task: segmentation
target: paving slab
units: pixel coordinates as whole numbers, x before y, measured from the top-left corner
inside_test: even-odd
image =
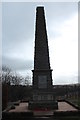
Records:
[[[78,111],[76,108],[66,102],[58,102],[58,110],[55,111]]]
[[[28,103],[27,102],[25,103],[20,103],[19,106],[15,106],[15,109],[12,109],[8,111],[10,112],[28,112],[29,111],[28,108]]]
[[[40,110],[36,111],[38,110],[33,110],[34,115],[37,116],[42,116],[45,115],[43,116],[49,115],[53,115],[54,113],[54,111],[78,111],[78,110],[66,102],[58,102],[58,110]],[[19,106],[15,106],[15,109],[12,109],[8,111],[10,112],[29,112],[30,110],[28,108],[28,103],[27,102],[23,103],[25,102],[21,103],[20,102]]]

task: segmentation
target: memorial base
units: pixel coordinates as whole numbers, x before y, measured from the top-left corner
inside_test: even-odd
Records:
[[[58,102],[56,101],[30,101],[29,104],[28,109],[33,110],[53,110],[58,109]]]

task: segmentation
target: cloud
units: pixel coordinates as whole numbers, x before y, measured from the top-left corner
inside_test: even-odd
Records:
[[[31,40],[27,41],[25,39],[25,43],[24,41],[22,42],[15,43],[15,46],[14,44],[12,45],[8,45],[6,49],[3,44],[3,48],[4,46],[3,51],[3,56],[4,56],[14,59],[20,59],[27,60],[25,59],[30,60],[32,59],[32,61],[34,57],[33,52],[34,54],[33,49],[33,42]]]
[[[14,3],[7,2],[9,3],[2,3],[2,13],[3,22],[2,25],[2,44],[3,64],[7,65],[13,69],[23,74],[26,74],[26,70],[31,70],[33,66],[34,54],[34,49],[35,33],[35,29],[36,11],[36,7],[40,5],[44,6],[45,10],[46,22],[47,31],[49,44],[50,58],[51,64],[51,68],[54,69],[53,77],[55,76],[59,76],[63,74],[67,73],[67,76],[73,75],[77,70],[77,38],[77,20],[75,14],[76,16],[77,10],[77,3],[53,3],[47,2],[49,3],[27,3],[21,2],[23,3],[17,2],[19,3],[12,2]],[[57,84],[59,79],[56,77],[55,79]]]
[[[56,36],[55,39],[54,39],[50,37],[49,38],[50,53],[51,59],[51,65],[54,70],[55,74],[54,72],[55,76],[57,73],[57,75],[64,74],[70,75],[71,73],[71,75],[75,73],[76,72],[78,72],[78,18],[77,14],[74,14],[70,19],[66,20],[65,21],[62,25],[61,23],[58,30],[58,27],[56,27],[56,29],[60,34],[60,36]],[[61,26],[63,27],[60,27]]]
[[[17,57],[17,59],[3,56],[2,59],[2,64],[10,68],[14,71],[28,70],[31,70],[32,68],[32,64],[33,64],[32,60],[26,60],[18,59]]]
[[[68,84],[74,84],[78,83],[78,75],[77,74],[72,76],[68,76],[62,75],[64,76],[57,76],[59,77],[55,76],[57,77],[54,76],[53,83],[54,85],[58,84],[57,85],[63,84],[61,85]]]

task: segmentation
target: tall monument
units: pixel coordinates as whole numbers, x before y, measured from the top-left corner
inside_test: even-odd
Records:
[[[44,9],[43,7],[37,7],[36,14],[36,24],[35,39],[35,48],[34,63],[33,78],[33,86],[36,88],[51,88],[52,86],[52,70],[50,68],[49,54],[48,43],[47,35],[46,26],[45,20]]]
[[[46,27],[45,15],[44,11],[44,7],[37,7],[36,12],[36,22],[35,39],[35,43],[34,60],[34,70],[32,70],[33,74],[33,94],[32,101],[30,101],[29,106],[30,108],[35,109],[40,108],[44,109],[42,108],[47,108],[56,109],[57,107],[57,102],[53,99],[55,98],[52,91],[52,71],[50,67],[49,50],[48,45],[48,41]]]

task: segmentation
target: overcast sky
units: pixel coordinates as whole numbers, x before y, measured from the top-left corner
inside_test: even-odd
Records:
[[[34,64],[34,51],[35,33],[35,29],[36,11],[36,7],[39,6],[44,6],[45,11],[46,23],[49,46],[50,65],[53,70],[52,74],[53,80],[53,84],[62,84],[77,83],[78,81],[78,33],[78,3],[74,2],[75,3],[58,3],[60,2],[54,3],[29,3],[25,2],[21,3],[19,2],[14,3],[16,2],[10,3],[11,2],[7,3],[2,3],[2,59],[3,65],[5,65],[11,68],[12,70],[17,72],[25,76],[28,74],[32,77],[32,73],[31,71],[34,67],[33,62]]]

